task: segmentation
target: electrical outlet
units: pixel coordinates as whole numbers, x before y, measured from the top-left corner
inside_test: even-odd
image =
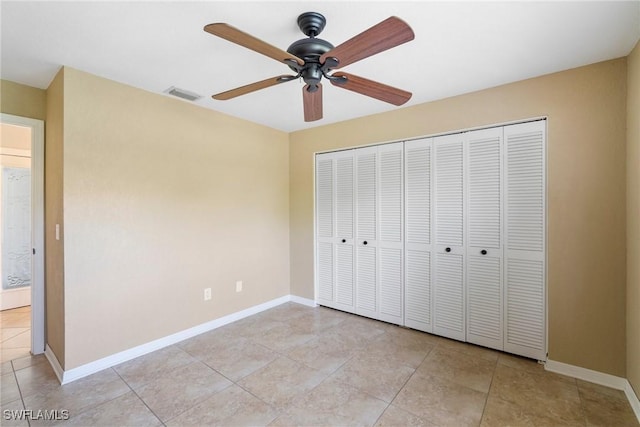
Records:
[[[212,296],[211,292],[211,288],[205,288],[204,291],[204,300],[206,301],[211,300]]]
[[[240,292],[242,291],[242,287],[243,283],[242,281],[236,281],[236,292]]]

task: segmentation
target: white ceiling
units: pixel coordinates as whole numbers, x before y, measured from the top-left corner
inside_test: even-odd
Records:
[[[203,27],[212,22],[225,22],[284,50],[294,41],[305,37],[296,26],[297,15],[307,11],[321,12],[328,20],[321,37],[337,45],[392,15],[402,18],[413,28],[416,40],[345,67],[344,71],[410,91],[414,96],[404,107],[627,55],[640,37],[640,1],[522,2],[343,1],[229,2],[215,1],[179,2],[92,2],[39,2],[3,0],[0,5],[1,23],[1,77],[5,79],[41,88],[47,87],[61,65],[65,65],[156,93],[174,86],[203,95],[198,105],[289,132],[400,108],[328,84],[324,84],[324,119],[305,124],[302,107],[302,82],[289,82],[226,101],[214,101],[209,95],[291,71],[283,64],[204,32]]]

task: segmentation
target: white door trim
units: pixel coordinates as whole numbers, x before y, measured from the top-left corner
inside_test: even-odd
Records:
[[[31,288],[31,334],[32,340],[31,351],[33,355],[44,353],[45,347],[44,326],[45,322],[44,255],[44,122],[40,120],[1,113],[0,122],[3,123],[31,128],[32,139],[31,144],[32,196],[32,245],[35,252],[33,256],[33,280]]]

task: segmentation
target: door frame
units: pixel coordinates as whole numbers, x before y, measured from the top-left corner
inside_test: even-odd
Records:
[[[45,298],[44,275],[44,121],[36,119],[0,113],[0,123],[31,128],[31,159],[32,189],[32,246],[33,250],[31,298],[31,353],[35,355],[44,353],[45,347]]]

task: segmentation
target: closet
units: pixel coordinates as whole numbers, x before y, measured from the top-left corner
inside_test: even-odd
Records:
[[[317,302],[322,305],[435,334],[541,360],[546,359],[545,230],[545,120],[529,122],[352,149],[316,155],[316,257],[315,262]]]

